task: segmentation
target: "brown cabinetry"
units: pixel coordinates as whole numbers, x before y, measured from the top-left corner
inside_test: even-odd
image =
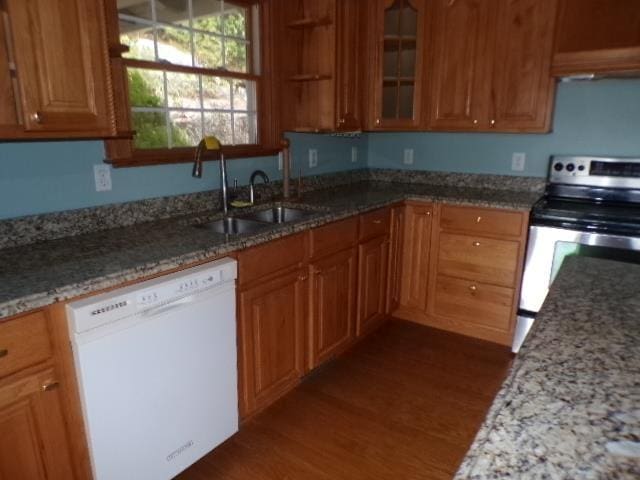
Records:
[[[360,71],[358,57],[361,46],[361,15],[362,3],[357,0],[296,0],[292,2],[278,1],[280,41],[281,40],[279,61],[283,74],[282,94],[283,98],[282,121],[284,130],[309,132],[361,130]]]
[[[420,319],[426,313],[429,276],[429,261],[431,253],[431,237],[433,217],[433,206],[427,203],[411,202],[406,205],[404,223],[404,240],[402,260],[402,269],[400,293],[400,307],[397,314],[403,318],[414,319]]]
[[[398,205],[391,208],[390,227],[390,240],[389,259],[388,280],[387,303],[387,313],[391,313],[398,309],[400,305],[400,301],[402,276],[402,264],[404,244],[405,212],[405,205]]]
[[[240,414],[244,417],[255,413],[268,405],[295,386],[304,373],[304,328],[306,312],[306,290],[307,282],[305,269],[295,271],[277,276],[254,287],[239,292],[239,340]]]
[[[0,138],[34,138],[105,137],[113,134],[108,62],[102,1],[62,0],[53,2],[45,0],[4,0],[3,45],[0,49],[1,68],[0,83],[9,94],[2,101],[2,108],[8,110],[0,114]]]
[[[405,130],[420,129],[422,120],[422,110],[427,4],[427,0],[375,0],[369,7],[367,40],[371,67],[369,93],[370,103],[368,117],[368,129]]]
[[[430,263],[430,279],[427,323],[434,326],[508,345],[512,340],[522,264],[526,239],[526,212],[510,211],[483,208],[441,205],[439,209],[437,226],[433,233],[433,256]]]
[[[552,69],[553,75],[562,76],[597,73],[630,72],[640,72],[640,3],[636,0],[559,0],[560,4]]]
[[[48,328],[47,316],[42,312],[37,312],[13,319],[0,322],[0,432],[0,478],[23,479],[75,479],[68,433],[63,415],[63,404],[61,396],[60,380],[53,365],[53,350]]]
[[[358,309],[356,329],[356,335],[360,336],[371,331],[384,321],[386,314],[387,285],[388,281],[387,275],[389,240],[387,235],[377,237],[360,244],[358,252]]]
[[[309,341],[309,368],[314,368],[343,351],[353,341],[355,330],[356,300],[356,280],[357,254],[354,248],[347,249],[324,258],[312,261],[310,268],[310,303],[311,307]]]
[[[557,0],[501,0],[489,2],[480,0],[436,0],[431,28],[431,73],[429,128],[436,130],[523,132],[544,132],[550,129],[550,117],[555,85],[550,73]]]

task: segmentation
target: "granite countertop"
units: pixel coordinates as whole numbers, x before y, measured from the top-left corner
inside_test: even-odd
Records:
[[[218,218],[220,213],[214,211],[154,221],[13,247],[0,249],[0,320],[19,313],[165,271],[232,252],[349,216],[407,199],[525,210],[529,210],[539,197],[539,192],[503,190],[467,187],[367,181],[345,187],[324,189],[304,194],[302,207],[317,211],[315,215],[300,222],[272,226],[254,235],[227,236],[202,229],[193,228],[193,224]]]
[[[581,257],[569,257],[565,262],[524,345],[491,408],[487,417],[455,478],[460,479],[490,479],[513,478],[542,479],[640,479],[640,322],[640,265]],[[621,446],[614,442],[631,442],[636,458],[619,451]]]

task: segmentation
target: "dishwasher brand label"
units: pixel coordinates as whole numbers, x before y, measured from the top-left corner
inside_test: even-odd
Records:
[[[169,454],[166,458],[167,462],[171,462],[172,461],[188,449],[192,447],[194,443],[191,439],[190,441],[186,443],[180,447]]]

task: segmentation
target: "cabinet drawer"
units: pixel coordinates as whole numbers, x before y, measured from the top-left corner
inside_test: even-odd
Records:
[[[505,235],[517,237],[521,235],[525,215],[521,212],[482,208],[450,206],[444,205],[441,210],[440,227],[444,230],[459,230],[477,233],[484,233],[494,235]]]
[[[380,236],[386,235],[389,233],[390,225],[390,209],[385,208],[362,214],[359,219],[359,240],[361,241],[366,240]]]
[[[52,349],[47,324],[47,318],[44,312],[40,311],[7,321],[0,322],[0,378],[12,374],[22,369],[46,360],[52,356]]]
[[[346,249],[352,247],[357,243],[358,237],[358,217],[353,217],[329,224],[312,230],[310,234],[310,252],[312,257],[319,257]]]
[[[492,239],[478,236],[457,235],[443,232],[440,236],[438,254],[438,272],[445,275],[514,288],[516,281],[516,276],[520,242],[516,241]]]
[[[242,251],[238,256],[238,272],[239,284],[243,285],[255,280],[275,273],[284,269],[299,266],[305,261],[305,241],[304,234],[298,234],[293,236],[272,241],[265,244]]]
[[[434,308],[434,313],[439,316],[466,321],[484,327],[504,331],[509,331],[514,295],[514,289],[489,285],[483,283],[447,277],[439,274],[436,281]]]

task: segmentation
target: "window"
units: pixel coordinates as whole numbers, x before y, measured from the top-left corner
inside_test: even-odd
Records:
[[[113,74],[124,77],[129,97],[124,102],[116,100],[120,108],[127,108],[128,125],[119,125],[120,130],[129,132],[128,157],[166,156],[191,160],[193,149],[205,135],[215,135],[227,146],[256,148],[263,145],[260,128],[261,118],[259,96],[267,93],[261,73],[260,43],[260,2],[213,0],[113,0],[117,8],[110,26],[117,25],[117,32],[110,32],[110,42],[117,41]],[[108,156],[122,157],[122,140],[115,148],[107,148]]]

